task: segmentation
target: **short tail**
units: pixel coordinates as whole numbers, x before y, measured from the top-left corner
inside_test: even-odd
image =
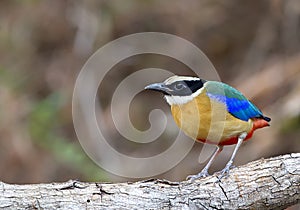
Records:
[[[262,116],[262,120],[263,119],[268,122],[272,121],[271,120],[271,118],[264,116]]]

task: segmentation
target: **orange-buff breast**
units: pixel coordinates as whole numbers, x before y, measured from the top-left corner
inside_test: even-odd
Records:
[[[254,130],[264,127],[269,125],[268,122],[262,119],[258,119],[254,118],[247,121],[240,120],[232,115],[227,111],[226,105],[209,98],[206,94],[205,89],[200,94],[191,101],[187,103],[179,105],[171,105],[171,111],[174,119],[179,128],[183,130],[185,134],[194,139],[203,142],[219,145],[227,145],[236,144],[240,134],[245,132],[248,134],[245,140],[249,139],[253,134]]]

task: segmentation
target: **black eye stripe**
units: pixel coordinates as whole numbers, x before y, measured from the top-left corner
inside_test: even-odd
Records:
[[[203,82],[202,80],[193,80],[191,81],[185,81],[186,85],[190,88],[193,93],[197,91],[198,89],[202,88],[204,83]]]
[[[182,88],[187,88],[187,84],[183,81],[177,81],[169,85],[170,88],[176,90],[176,88],[179,86],[177,85],[181,85],[184,87]]]
[[[185,96],[190,95],[200,89],[203,85],[205,81],[203,80],[185,80],[181,81],[177,81],[172,83],[166,86],[171,90],[170,94],[176,96]],[[183,88],[179,90],[175,87],[179,84],[182,84],[183,86]]]

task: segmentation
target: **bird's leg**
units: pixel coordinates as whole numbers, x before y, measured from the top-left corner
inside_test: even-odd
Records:
[[[224,146],[217,146],[217,147],[214,153],[207,164],[206,165],[202,170],[201,172],[196,175],[190,175],[185,179],[193,181],[196,179],[203,177],[209,176],[208,171],[209,168],[217,155],[222,151],[223,147]]]
[[[243,133],[238,137],[238,141],[236,146],[230,159],[223,170],[221,171],[221,175],[217,178],[219,178],[220,181],[225,175],[228,176],[230,168],[232,167],[234,159],[239,148],[246,137],[247,135],[247,133]]]

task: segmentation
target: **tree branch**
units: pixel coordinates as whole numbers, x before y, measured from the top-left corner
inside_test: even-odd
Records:
[[[194,181],[193,183],[185,181],[176,183],[163,180],[149,180],[132,183],[86,183],[74,181],[63,183],[17,185],[7,184],[0,182],[0,208],[21,209],[96,209],[103,208],[112,209],[282,209],[300,202],[300,153],[296,153],[267,159],[261,159],[233,169],[228,177],[219,181],[215,175]]]

